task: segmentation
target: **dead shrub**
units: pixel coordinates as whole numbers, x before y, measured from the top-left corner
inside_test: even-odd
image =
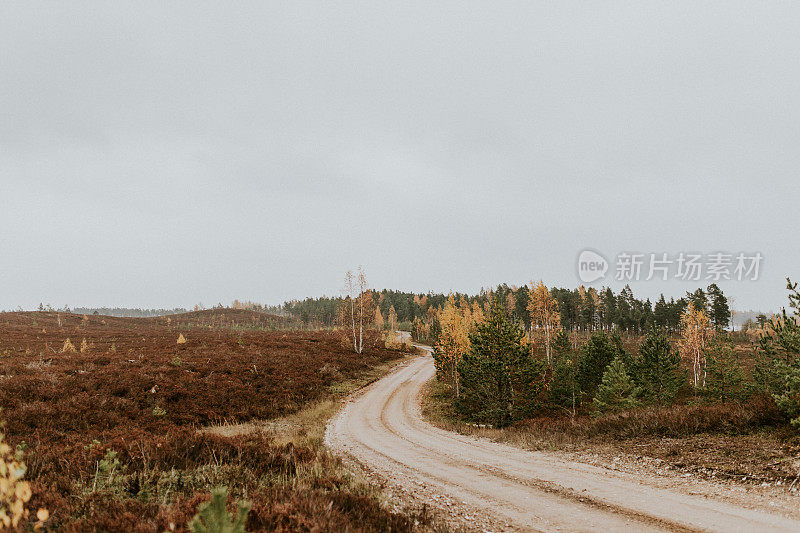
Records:
[[[75,347],[72,343],[68,337],[64,342],[61,349],[60,353],[76,353],[77,351]]]

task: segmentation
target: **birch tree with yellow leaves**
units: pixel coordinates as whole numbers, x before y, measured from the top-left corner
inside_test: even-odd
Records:
[[[557,301],[545,284],[541,280],[537,283],[531,282],[531,286],[528,307],[532,328],[535,326],[543,331],[544,337],[547,364],[551,364],[551,338],[561,329],[560,320],[560,315]]]
[[[363,343],[364,329],[369,326],[375,317],[374,311],[375,301],[372,291],[369,290],[365,274],[361,266],[356,272],[348,271],[345,276],[345,289],[344,312],[339,314],[344,315],[348,326],[351,331],[354,351],[359,354],[363,352]]]
[[[703,308],[696,308],[691,302],[681,317],[681,338],[679,345],[681,352],[691,359],[693,375],[693,381],[695,388],[705,385],[706,373],[704,352],[711,334],[710,320]]]
[[[470,305],[464,297],[457,306],[454,296],[450,295],[443,309],[439,312],[439,321],[441,328],[439,338],[434,347],[433,355],[436,366],[437,378],[443,381],[450,381],[456,397],[460,397],[457,368],[458,362],[469,349],[469,332],[474,325],[483,321],[483,312],[477,303]]]

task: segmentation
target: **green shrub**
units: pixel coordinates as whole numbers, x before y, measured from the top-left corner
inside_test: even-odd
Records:
[[[121,472],[125,470],[125,466],[119,461],[117,452],[109,448],[103,458],[98,462],[93,486],[93,490],[102,490],[112,487],[115,480],[115,476],[118,476]]]
[[[238,511],[235,521],[227,509],[227,487],[213,489],[211,501],[201,504],[198,511],[189,524],[189,528],[192,533],[245,533],[245,523],[251,507],[251,502],[239,502]]]

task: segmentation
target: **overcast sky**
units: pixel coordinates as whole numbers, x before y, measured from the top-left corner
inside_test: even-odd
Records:
[[[800,179],[800,4],[793,2],[648,2],[392,3],[98,2],[2,3],[0,17],[0,309],[39,305],[169,307],[250,299],[266,303],[341,292],[343,272],[362,263],[373,286],[419,291],[473,291],[502,282],[517,284],[542,277],[548,285],[577,286],[576,257],[587,246],[613,259],[618,252],[762,252],[760,280],[721,282],[736,308],[776,309],[785,304],[785,276],[800,277],[797,219]],[[705,282],[669,280],[631,283],[637,296],[678,295]]]

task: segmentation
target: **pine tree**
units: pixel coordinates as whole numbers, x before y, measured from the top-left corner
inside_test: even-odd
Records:
[[[666,330],[669,326],[669,308],[662,292],[659,299],[654,306],[654,313],[653,311],[655,325],[659,328]]]
[[[609,411],[615,411],[631,409],[642,404],[637,398],[641,392],[627,372],[622,357],[616,356],[604,373],[593,402],[597,410],[602,412]]]
[[[566,331],[561,331],[552,339],[551,344],[553,349],[557,355],[563,354],[569,351],[571,346],[569,336]]]
[[[509,319],[502,307],[495,301],[490,310],[489,315],[469,336],[469,351],[461,357],[457,366],[461,393],[455,404],[457,409],[471,420],[493,424],[498,427],[506,426],[515,418],[532,412],[536,407],[542,384],[543,363],[531,357],[524,342],[524,332],[520,326]]]
[[[672,297],[668,305],[669,310],[668,314],[669,320],[669,331],[676,332],[680,330],[681,319],[688,305],[685,299],[681,298],[676,301]]]
[[[189,528],[192,533],[245,533],[245,523],[252,504],[248,502],[239,502],[238,511],[235,519],[227,509],[227,488],[213,489],[211,501],[199,505],[199,511],[189,523]]]
[[[550,383],[549,398],[550,403],[557,407],[567,409],[574,418],[576,409],[580,405],[582,397],[577,379],[578,375],[575,355],[571,353],[557,351],[556,354]]]
[[[523,321],[524,327],[528,331],[531,326],[530,316],[527,310],[530,298],[529,297],[529,290],[527,286],[523,285],[514,292],[514,301],[515,305],[514,314],[517,319]]]
[[[578,363],[578,381],[581,391],[589,397],[593,396],[602,379],[603,373],[606,368],[616,356],[623,355],[619,346],[605,332],[597,332],[592,334],[588,341],[581,348]]]
[[[725,329],[729,326],[731,318],[731,313],[727,299],[720,288],[715,284],[711,284],[707,288],[709,316],[713,325],[717,331],[721,331]]]
[[[429,335],[429,339],[433,344],[437,343],[442,332],[441,324],[437,314],[433,317],[431,322]]]
[[[797,283],[792,283],[787,277],[787,288],[790,292],[789,296],[790,306],[794,310],[790,316],[784,308],[779,317],[775,317],[766,322],[759,342],[760,346],[759,355],[754,372],[754,377],[759,390],[770,394],[780,409],[790,418],[792,424],[800,429],[800,294],[797,289]]]
[[[694,293],[686,292],[686,299],[689,305],[693,305],[695,309],[700,310],[706,311],[708,304],[708,298],[705,292],[702,288],[698,288]]]
[[[629,332],[635,329],[634,306],[635,298],[629,285],[625,285],[617,299],[617,309],[618,327],[623,331]]]
[[[640,358],[638,362],[638,371],[639,383],[642,387],[644,396],[650,401],[660,404],[667,403],[674,399],[686,380],[686,373],[681,368],[680,356],[677,351],[673,351],[667,337],[662,332],[650,331],[639,348]]]
[[[617,323],[617,300],[611,289],[609,288],[602,292],[601,301],[601,306],[603,310],[604,323],[607,330],[611,329],[613,325]]]
[[[706,391],[710,397],[723,403],[730,400],[741,399],[744,395],[744,375],[737,355],[731,343],[716,339],[707,346],[705,355],[707,371]]]

